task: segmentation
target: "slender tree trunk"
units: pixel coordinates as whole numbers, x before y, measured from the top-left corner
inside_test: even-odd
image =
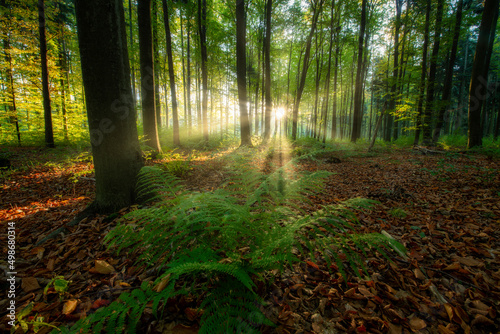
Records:
[[[52,118],[49,84],[49,78],[47,58],[47,48],[45,30],[45,15],[44,0],[38,0],[38,13],[39,25],[40,47],[40,51],[42,79],[43,99],[44,114],[45,132],[45,145],[50,148],[54,148],[55,147],[53,135]]]
[[[301,99],[305,84],[307,72],[309,65],[309,60],[311,45],[312,38],[314,35],[316,29],[318,18],[321,12],[322,7],[324,0],[318,0],[313,3],[313,16],[312,20],[311,29],[307,39],[300,82],[298,87],[295,101],[293,110],[292,133],[292,138],[294,141],[297,137],[297,130],[298,112]]]
[[[159,142],[155,103],[155,81],[153,55],[153,44],[151,18],[151,0],[138,0],[138,15],[139,37],[141,80],[141,95],[143,124],[144,134],[146,138],[146,145],[150,147],[156,152],[161,153],[161,147]]]
[[[264,140],[265,142],[269,140],[271,133],[271,115],[272,111],[271,88],[271,69],[270,60],[271,38],[271,26],[272,4],[272,0],[267,0],[266,7],[266,30],[264,42],[264,46],[265,54],[264,52],[265,75],[265,109]]]
[[[173,58],[172,45],[170,28],[169,19],[169,10],[167,0],[163,0],[164,23],[166,35],[166,44],[168,64],[168,68],[170,85],[172,105],[173,134],[173,142],[175,146],[180,146],[179,129],[178,104],[177,101],[176,92],[175,75],[174,71]]]
[[[157,0],[152,0],[152,22],[153,44],[153,55],[154,69],[155,91],[155,112],[157,120],[157,125],[158,131],[162,126],[161,104],[160,95],[160,75],[161,71],[160,62],[159,48],[158,31],[158,9]]]
[[[461,26],[462,14],[463,0],[459,0],[456,11],[456,16],[453,37],[453,41],[449,59],[446,71],[444,84],[442,96],[442,103],[440,107],[436,126],[434,130],[433,137],[433,143],[437,143],[440,135],[441,130],[444,124],[444,118],[446,110],[450,104],[451,93],[453,77],[453,70],[455,63]]]
[[[68,142],[68,122],[66,100],[66,83],[65,79],[67,78],[67,69],[66,58],[65,43],[63,35],[64,33],[62,24],[59,31],[61,35],[59,39],[59,59],[60,77],[61,101],[61,107],[63,119],[63,124],[64,140]]]
[[[239,101],[240,117],[240,126],[241,146],[252,146],[251,138],[250,127],[247,109],[247,100],[246,77],[246,28],[245,5],[244,0],[236,0],[236,50],[237,72],[238,97]]]
[[[191,104],[191,56],[190,37],[191,31],[190,33],[191,28],[190,21],[191,17],[190,12],[187,18],[187,56],[186,60],[187,66],[187,103],[188,131],[188,135],[191,135],[193,119],[192,115]]]
[[[367,0],[362,0],[361,20],[359,33],[358,46],[358,53],[356,79],[354,97],[354,102],[353,123],[351,137],[351,142],[356,142],[360,138],[361,134],[362,117],[363,109],[362,111],[363,69],[363,57],[364,41],[364,37],[366,26],[366,22]]]
[[[327,71],[325,79],[325,92],[323,108],[322,114],[323,122],[323,135],[322,142],[324,143],[326,142],[327,122],[328,109],[330,92],[330,82],[331,70],[332,56],[334,36],[334,22],[335,18],[334,16],[335,0],[332,0],[331,8],[330,13],[331,17],[330,22],[330,35],[328,57],[328,64]]]
[[[496,22],[498,17],[499,4],[500,0],[485,0],[484,5],[484,9],[480,26],[479,33],[473,65],[469,93],[469,108],[468,117],[469,121],[468,136],[468,149],[478,146],[482,146],[481,110],[484,99],[488,96],[487,87],[488,66],[487,61],[490,43],[490,39],[495,37]]]
[[[200,40],[201,62],[201,72],[203,89],[202,94],[202,106],[201,110],[203,125],[203,133],[204,139],[207,143],[209,139],[208,128],[208,119],[207,115],[208,99],[208,87],[207,62],[206,32],[206,11],[207,9],[206,0],[198,0],[198,24]]]
[[[393,81],[391,86],[390,101],[389,109],[390,111],[388,115],[393,121],[393,137],[395,141],[398,136],[398,127],[397,120],[396,116],[393,117],[390,113],[394,113],[396,110],[397,103],[396,101],[398,97],[396,96],[398,91],[399,53],[399,44],[400,23],[402,0],[395,0],[396,10],[396,18],[394,40],[393,78]]]
[[[424,33],[424,38],[421,68],[421,75],[419,89],[419,93],[417,109],[416,124],[416,128],[414,142],[415,147],[419,142],[420,134],[422,127],[423,105],[425,91],[427,72],[427,57],[429,38],[430,13],[431,11],[431,0],[427,0],[426,7],[426,13]]]
[[[429,77],[427,88],[426,103],[422,121],[423,145],[428,145],[432,144],[432,117],[435,106],[435,98],[434,100],[437,67],[437,63],[440,45],[441,25],[443,13],[443,6],[444,0],[437,0],[436,21],[433,48],[430,62]]]
[[[132,0],[129,0],[129,42],[131,50],[133,46],[134,45],[132,17]],[[130,59],[131,73],[133,101],[134,109],[136,105],[136,97],[135,78],[135,74],[134,59]]]

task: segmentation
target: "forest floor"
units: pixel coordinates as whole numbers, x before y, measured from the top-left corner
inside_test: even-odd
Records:
[[[373,210],[358,213],[357,232],[362,233],[384,231],[406,245],[408,256],[404,258],[392,253],[390,262],[376,253],[370,254],[366,261],[369,277],[361,279],[350,273],[346,282],[338,275],[330,273],[325,264],[317,264],[307,260],[280,274],[261,291],[268,308],[266,314],[277,326],[273,329],[267,328],[265,332],[290,333],[500,333],[500,159],[479,154],[427,154],[410,148],[385,150],[370,153],[343,149],[338,145],[338,150],[317,160],[303,160],[297,168],[310,171],[325,170],[332,172],[320,194],[310,197],[311,202],[303,207],[312,213],[323,205],[337,203],[356,197],[373,199],[380,202]],[[12,165],[19,168],[0,172],[0,240],[2,247],[2,278],[0,296],[0,333],[9,331],[6,308],[8,304],[5,272],[10,271],[6,260],[8,223],[16,227],[16,252],[15,269],[17,273],[16,308],[18,312],[29,305],[22,320],[32,331],[35,320],[59,326],[70,323],[117,298],[124,289],[139,286],[142,281],[154,279],[154,274],[142,267],[134,266],[134,260],[106,250],[102,242],[104,236],[116,223],[116,219],[135,208],[127,208],[115,215],[92,217],[73,227],[67,227],[70,232],[36,247],[37,242],[54,230],[66,224],[91,201],[94,190],[92,162],[84,155],[64,159],[33,148],[10,148]],[[189,296],[177,300],[163,319],[155,320],[149,312],[143,313],[144,333],[197,333],[200,318],[199,301]],[[209,191],[220,187],[227,179],[220,154],[201,153],[189,160],[189,170],[183,177],[187,189]],[[292,153],[290,147],[278,147],[272,152],[252,161],[267,172],[287,161]],[[70,283],[66,292],[55,291],[53,277],[62,276]],[[53,328],[41,326],[39,333],[48,333]],[[15,333],[24,333],[20,325]]]

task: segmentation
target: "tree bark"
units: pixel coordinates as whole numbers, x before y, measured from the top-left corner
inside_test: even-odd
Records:
[[[130,71],[126,40],[126,29],[124,17],[123,4],[121,0],[76,0],[75,5],[83,80],[87,105],[87,114],[95,169],[96,189],[96,197],[91,207],[97,212],[113,212],[130,205],[135,201],[135,187],[137,175],[143,164],[136,126],[136,114],[133,104],[130,79]]]
[[[355,87],[354,98],[354,102],[353,123],[351,137],[351,142],[355,142],[359,139],[361,135],[362,116],[363,110],[362,112],[363,69],[363,57],[364,41],[364,37],[366,26],[366,14],[367,0],[363,0],[362,3],[361,18],[358,43],[357,67]]]
[[[416,126],[415,136],[413,145],[417,146],[419,142],[422,125],[423,107],[423,103],[425,91],[426,82],[427,74],[427,57],[429,38],[430,13],[431,11],[431,0],[427,0],[426,5],[426,13],[424,33],[424,39],[422,55],[421,71],[421,75],[419,89],[419,94],[417,107]]]
[[[431,56],[430,65],[425,108],[422,120],[423,145],[428,145],[432,144],[432,117],[435,106],[435,98],[434,100],[437,67],[437,63],[440,45],[441,25],[443,13],[443,6],[444,0],[438,0],[437,3],[436,17],[435,30],[432,54]]]
[[[397,100],[398,85],[399,71],[399,43],[400,23],[402,0],[395,0],[396,10],[395,35],[394,33],[394,48],[393,71],[393,81],[391,87],[389,109],[388,117],[392,120],[390,122],[393,126],[393,139],[396,140],[398,136],[398,129],[397,120],[396,116],[391,115],[391,113],[395,113],[397,104],[396,100]]]
[[[202,90],[202,101],[201,110],[203,126],[203,133],[204,139],[207,143],[209,139],[208,128],[208,119],[207,115],[208,99],[208,87],[207,62],[206,32],[206,11],[207,9],[206,0],[198,0],[198,24],[200,40],[201,62]]]
[[[180,146],[179,130],[178,109],[178,104],[176,94],[176,89],[174,68],[173,61],[172,43],[171,36],[169,20],[169,11],[168,7],[167,0],[163,0],[164,22],[166,37],[166,44],[168,64],[168,69],[170,86],[172,105],[173,136],[173,142],[175,146]]]
[[[246,28],[245,5],[244,0],[236,0],[236,51],[237,73],[238,94],[240,114],[240,126],[241,146],[245,146],[252,147],[249,119],[248,117],[247,104],[246,71]]]
[[[307,72],[309,65],[309,61],[311,45],[312,38],[316,29],[318,18],[321,12],[322,7],[324,0],[318,0],[312,4],[313,14],[310,32],[307,39],[300,81],[297,90],[296,97],[293,109],[292,130],[292,139],[296,141],[297,135],[297,130],[298,112],[301,99],[305,84]]]
[[[453,41],[450,53],[448,64],[446,70],[445,78],[442,96],[442,104],[440,107],[437,121],[436,126],[434,130],[432,139],[433,143],[437,143],[440,135],[441,130],[444,124],[444,118],[446,110],[450,104],[451,93],[453,77],[453,69],[455,64],[456,56],[458,48],[458,44],[460,33],[462,14],[463,0],[459,0],[456,11],[456,16],[453,37]]]
[[[330,90],[331,65],[332,61],[332,56],[334,36],[334,22],[335,18],[334,16],[335,0],[332,0],[331,8],[330,13],[331,16],[330,21],[330,36],[329,43],[328,60],[328,64],[327,71],[325,79],[325,92],[323,108],[322,112],[323,124],[323,135],[322,142],[324,143],[326,142],[327,122],[328,110]]]
[[[45,15],[44,0],[38,0],[38,13],[39,25],[40,47],[41,68],[42,76],[43,101],[44,113],[45,135],[45,145],[50,148],[54,148],[55,146],[53,135],[52,118],[49,84],[49,79],[47,57],[47,49],[45,29]]]
[[[160,75],[161,71],[160,60],[159,48],[158,29],[158,9],[157,0],[152,0],[152,23],[153,45],[153,57],[154,69],[155,91],[155,112],[157,121],[157,125],[158,131],[162,126],[161,104],[160,95]]]
[[[498,16],[499,4],[500,0],[485,0],[484,5],[484,9],[480,26],[472,70],[469,93],[469,106],[468,117],[469,121],[468,136],[468,149],[482,145],[482,137],[481,114],[482,105],[484,100],[488,95],[487,88],[488,65],[486,61],[487,59],[490,38],[494,38],[495,35],[496,23]]]
[[[264,55],[265,77],[265,106],[264,129],[264,140],[265,142],[269,140],[271,133],[271,115],[272,111],[271,88],[271,69],[270,60],[271,38],[271,26],[272,4],[272,0],[267,0],[266,5],[266,30],[264,42]]]
[[[153,57],[153,44],[151,18],[151,0],[138,0],[138,16],[139,38],[140,60],[141,88],[141,99],[142,107],[143,127],[146,145],[150,147],[157,153],[161,153],[161,147],[159,142],[155,103],[155,81]]]

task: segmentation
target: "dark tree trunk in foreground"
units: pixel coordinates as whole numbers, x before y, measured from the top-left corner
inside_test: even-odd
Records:
[[[297,131],[298,115],[299,107],[302,95],[305,85],[306,77],[309,64],[310,51],[311,47],[311,42],[315,32],[319,15],[320,15],[323,3],[323,0],[318,0],[313,3],[313,16],[312,20],[311,29],[307,39],[301,75],[299,83],[297,90],[293,109],[292,120],[292,138],[294,141],[297,137]]]
[[[265,74],[264,72],[265,80],[265,105],[264,128],[264,141],[266,141],[270,138],[271,130],[271,114],[272,110],[271,89],[271,74],[270,59],[271,37],[271,24],[272,4],[272,0],[267,0],[266,9],[266,28],[264,44],[264,60]]]
[[[208,142],[209,138],[208,129],[208,119],[207,115],[208,99],[208,87],[207,62],[206,30],[206,15],[207,7],[206,0],[198,0],[198,24],[200,41],[201,63],[202,95],[201,112],[203,127],[203,136],[205,141]]]
[[[481,111],[483,102],[488,95],[487,86],[488,66],[487,61],[488,51],[490,38],[494,38],[495,35],[496,23],[498,16],[499,4],[500,0],[485,0],[485,2],[474,59],[472,70],[469,94],[469,106],[468,117],[469,121],[468,138],[468,148],[472,148],[478,146],[482,146],[482,136]]]
[[[436,126],[434,130],[432,139],[433,143],[437,143],[440,135],[441,130],[444,124],[444,118],[446,110],[450,103],[451,94],[453,77],[453,70],[455,63],[459,40],[462,15],[463,0],[460,0],[457,5],[456,14],[456,18],[453,36],[453,40],[452,47],[450,52],[450,56],[446,70],[445,78],[442,96],[442,104],[440,107],[437,121]]]
[[[45,134],[45,145],[50,148],[54,148],[55,147],[53,135],[52,118],[50,95],[49,84],[49,79],[47,57],[47,49],[45,29],[45,17],[44,0],[38,0],[38,13],[39,25],[40,47],[41,68],[42,76],[43,102],[44,112]]]
[[[250,128],[247,106],[246,72],[246,28],[245,5],[244,0],[236,0],[236,50],[237,72],[238,97],[239,101],[240,117],[241,142],[241,146],[252,146]]]
[[[361,20],[359,33],[358,46],[358,53],[356,78],[354,98],[354,102],[353,123],[351,137],[351,142],[355,142],[361,137],[362,113],[363,76],[363,60],[364,38],[366,26],[366,14],[367,0],[362,0]]]
[[[153,47],[151,17],[151,0],[138,0],[138,16],[139,38],[140,60],[141,86],[141,95],[143,123],[143,127],[146,145],[150,147],[156,152],[161,152],[161,147],[159,142],[155,102],[155,83],[153,59]]]
[[[167,2],[166,0],[163,0],[164,23],[165,27],[166,39],[166,44],[168,64],[168,69],[170,85],[172,105],[173,134],[173,139],[174,145],[179,146],[180,144],[179,130],[178,111],[176,92],[175,78],[173,61],[172,46],[170,27],[169,20],[169,14]]]
[[[127,50],[123,4],[121,0],[76,0],[75,5],[83,80],[85,91],[89,128],[95,169],[96,189],[96,197],[92,207],[99,212],[112,212],[132,204],[135,199],[135,187],[137,174],[143,164],[138,138],[136,123],[136,114],[133,104],[131,88],[129,63]]]
[[[416,124],[416,128],[414,141],[413,145],[418,145],[422,126],[423,103],[425,91],[425,86],[427,74],[427,57],[429,38],[430,13],[431,11],[431,0],[427,0],[426,9],[426,13],[424,33],[424,39],[422,55],[421,70],[421,75],[419,87],[419,92],[417,109]]]

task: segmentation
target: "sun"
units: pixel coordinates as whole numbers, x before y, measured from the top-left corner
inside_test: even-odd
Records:
[[[278,107],[275,112],[276,113],[276,117],[279,121],[280,120],[285,116],[286,110],[282,107]]]

